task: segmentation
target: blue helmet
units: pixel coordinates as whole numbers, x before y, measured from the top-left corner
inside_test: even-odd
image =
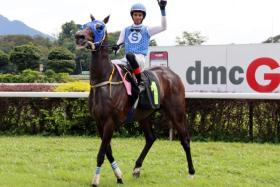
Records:
[[[133,12],[142,12],[143,14],[143,20],[145,18],[146,14],[146,9],[144,5],[140,3],[138,3],[134,4],[131,8],[131,9],[130,13],[132,17]]]

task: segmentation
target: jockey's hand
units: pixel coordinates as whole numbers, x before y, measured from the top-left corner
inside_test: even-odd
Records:
[[[112,47],[112,50],[117,51],[120,49],[120,46],[116,44],[115,43]]]
[[[115,53],[116,54],[120,48],[120,46],[116,44],[115,43],[112,47],[112,49]]]
[[[166,4],[167,4],[167,0],[158,0],[158,3],[161,10],[165,10]]]

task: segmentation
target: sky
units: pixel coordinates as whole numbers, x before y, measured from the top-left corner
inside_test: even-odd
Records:
[[[207,38],[206,45],[233,44],[238,44],[259,43],[265,40],[269,37],[280,34],[280,0],[167,0],[167,5],[166,9],[167,15],[167,30],[153,37],[156,41],[158,45],[168,46],[175,45],[176,37],[181,36],[183,31],[193,32],[197,31]],[[57,36],[61,29],[61,25],[72,20],[76,23],[83,24],[90,21],[89,15],[93,14],[96,19],[102,19],[110,14],[110,19],[107,25],[108,32],[113,32],[122,30],[123,28],[132,24],[130,13],[130,7],[135,3],[139,2],[145,5],[147,10],[147,16],[143,23],[148,26],[155,26],[160,25],[161,21],[159,8],[157,4],[157,0],[43,0],[0,0],[0,15],[4,16],[10,20],[18,20],[22,21],[29,26],[47,34]]]

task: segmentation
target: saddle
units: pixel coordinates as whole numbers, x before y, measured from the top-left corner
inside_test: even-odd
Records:
[[[123,65],[119,65],[119,66],[122,70],[122,72],[126,75],[125,79],[131,83],[131,90],[132,96],[131,94],[130,98],[132,105],[137,101],[137,100],[139,96],[138,106],[142,109],[159,109],[160,107],[160,98],[159,85],[158,81],[153,73],[154,72],[148,71],[150,70],[145,70],[141,73],[141,77],[143,81],[144,89],[139,90],[136,79],[133,74],[132,74],[130,69]]]

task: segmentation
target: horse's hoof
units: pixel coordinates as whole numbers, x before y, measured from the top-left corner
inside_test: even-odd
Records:
[[[139,178],[140,176],[140,168],[134,168],[133,173],[133,175],[135,178]]]
[[[138,178],[140,177],[140,172],[138,173],[133,173],[133,177]]]
[[[92,183],[92,187],[97,187],[97,185],[93,184]]]
[[[123,184],[123,180],[121,179],[117,179],[117,183],[119,184]]]
[[[190,180],[194,179],[194,175],[190,174],[189,177],[189,179],[192,179]]]

